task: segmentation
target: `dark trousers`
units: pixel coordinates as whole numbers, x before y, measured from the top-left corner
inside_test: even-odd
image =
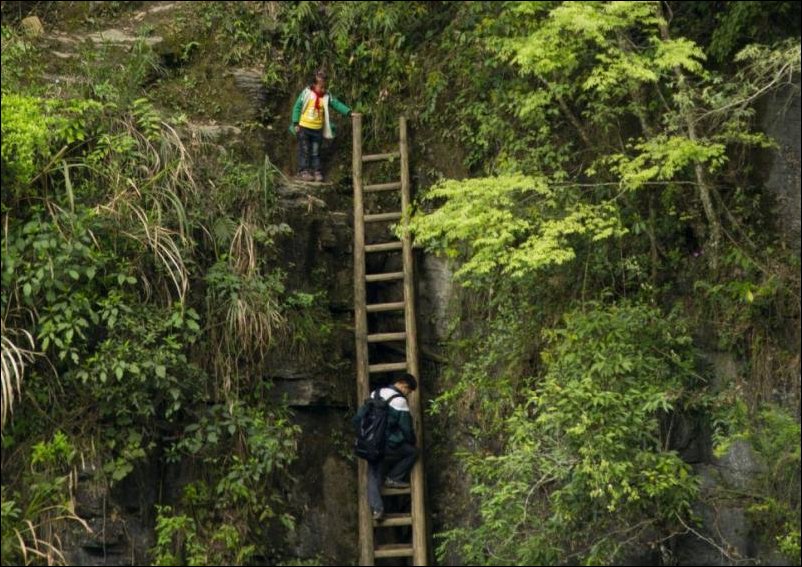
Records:
[[[297,136],[298,142],[298,152],[299,170],[304,171],[321,172],[320,151],[323,139],[323,129],[315,130],[306,128],[301,126]]]
[[[383,459],[375,463],[368,463],[368,500],[371,510],[384,510],[380,490],[382,483],[382,468],[388,468],[387,478],[397,481],[406,481],[419,453],[419,449],[411,444],[405,444],[394,448],[388,448]]]

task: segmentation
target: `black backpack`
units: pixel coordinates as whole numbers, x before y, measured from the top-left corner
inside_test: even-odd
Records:
[[[377,389],[372,397],[367,399],[359,411],[362,417],[357,426],[357,437],[355,445],[355,452],[357,456],[370,462],[380,461],[384,455],[385,445],[385,436],[387,425],[389,404],[392,399],[403,396],[400,392],[385,400],[380,394],[380,389]]]

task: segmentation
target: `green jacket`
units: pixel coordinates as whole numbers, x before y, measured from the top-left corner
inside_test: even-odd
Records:
[[[388,409],[386,436],[386,443],[388,448],[395,448],[405,443],[416,445],[416,438],[414,433],[412,420],[408,404],[406,399],[403,395],[392,400]],[[400,392],[392,387],[383,387],[379,391],[382,398],[387,399]],[[358,428],[363,416],[365,412],[364,404],[359,410],[352,420],[354,426]]]
[[[335,129],[334,125],[330,122],[328,110],[329,106],[336,111],[347,117],[351,112],[352,109],[327,92],[322,99],[325,113],[324,138],[328,139],[333,138]],[[295,135],[295,126],[299,123],[302,111],[305,103],[312,94],[311,88],[307,87],[301,92],[296,101],[293,108],[291,122],[289,128],[290,133]]]

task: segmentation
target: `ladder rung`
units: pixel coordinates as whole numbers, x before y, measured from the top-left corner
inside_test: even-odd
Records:
[[[406,338],[406,332],[396,332],[394,333],[387,333],[369,334],[367,338],[369,343],[385,342],[398,341],[404,341]]]
[[[366,275],[366,282],[377,282],[397,280],[403,279],[405,273],[401,272],[394,272],[390,273],[386,273],[372,274]]]
[[[365,222],[375,222],[388,221],[399,220],[402,216],[402,212],[390,212],[392,213],[368,214],[363,217]]]
[[[401,190],[401,182],[391,182],[389,183],[377,184],[373,184],[365,185],[363,189],[364,192],[377,192],[395,190]]]
[[[384,303],[368,305],[366,307],[367,313],[386,311],[400,310],[404,310],[405,304],[404,302],[395,302],[391,303]]]
[[[384,518],[380,521],[374,521],[374,526],[379,527],[388,527],[399,526],[412,525],[412,519],[411,514],[405,513],[391,513],[389,514],[385,514]]]
[[[400,152],[397,151],[393,152],[377,154],[362,155],[362,162],[370,162],[383,160],[388,159],[394,159],[400,157]]]
[[[391,488],[382,486],[380,490],[381,494],[390,496],[395,495],[407,495],[411,494],[411,487],[401,488]]]
[[[399,371],[403,371],[407,369],[407,365],[406,362],[401,362],[399,363],[389,363],[369,365],[369,372],[373,373],[386,372]]]
[[[400,240],[395,242],[392,242],[376,244],[370,244],[365,246],[365,253],[399,250],[403,249],[403,244]]]
[[[385,544],[375,547],[374,553],[374,557],[378,558],[401,557],[411,557],[413,554],[413,548],[411,544],[405,543],[400,544]]]

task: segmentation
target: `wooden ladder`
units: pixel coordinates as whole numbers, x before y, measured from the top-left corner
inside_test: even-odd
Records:
[[[416,325],[413,271],[413,254],[411,237],[406,229],[400,241],[365,245],[365,223],[395,221],[400,220],[406,228],[410,203],[409,163],[406,118],[400,117],[398,151],[369,155],[362,154],[362,115],[355,112],[352,116],[353,132],[354,240],[354,284],[356,359],[358,398],[360,402],[370,395],[370,374],[397,371],[408,372],[416,377],[419,387],[408,396],[412,419],[420,454],[411,472],[410,487],[405,489],[381,488],[382,496],[409,495],[410,509],[408,513],[387,514],[381,522],[373,521],[367,498],[367,463],[360,458],[358,465],[360,565],[374,565],[375,558],[412,557],[414,565],[427,565],[427,538],[424,495],[423,446]],[[397,158],[400,163],[400,181],[362,186],[362,164]],[[396,363],[368,364],[368,343],[378,343],[402,340],[405,344],[405,362]],[[401,211],[378,214],[364,214],[363,193],[399,191],[401,196]],[[366,305],[366,285],[375,282],[388,282],[403,280],[403,301]],[[405,327],[403,332],[369,334],[367,326],[367,313],[404,311]],[[403,272],[366,274],[365,253],[401,251]],[[412,539],[410,543],[374,545],[374,528],[387,528],[412,525]]]

